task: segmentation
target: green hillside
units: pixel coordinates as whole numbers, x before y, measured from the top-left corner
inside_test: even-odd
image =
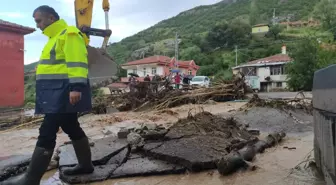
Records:
[[[33,62],[35,63],[28,64],[24,66],[24,71],[27,72],[33,70],[34,70],[37,65],[37,62]]]
[[[161,55],[174,56],[174,41],[175,33],[178,32],[181,42],[179,45],[179,58],[182,60],[193,60],[202,67],[199,73],[206,75],[223,75],[229,77],[230,73],[229,67],[233,66],[235,62],[234,46],[237,45],[239,50],[238,55],[238,63],[242,63],[257,58],[279,53],[282,44],[286,43],[289,48],[294,41],[312,33],[327,39],[330,37],[330,33],[321,32],[321,28],[305,29],[300,28],[287,30],[279,26],[274,26],[275,35],[270,35],[262,38],[251,35],[251,25],[263,23],[271,23],[273,13],[275,7],[275,15],[281,21],[285,21],[287,16],[290,17],[290,21],[305,20],[305,21],[314,16],[314,11],[317,4],[320,0],[233,0],[229,1],[224,1],[213,5],[201,6],[192,9],[181,13],[174,17],[164,20],[153,26],[119,42],[111,44],[108,48],[109,52],[118,63],[123,63],[140,58],[153,55]]]

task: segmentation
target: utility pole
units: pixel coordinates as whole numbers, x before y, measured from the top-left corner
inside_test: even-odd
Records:
[[[273,12],[273,16],[272,21],[273,25],[275,25],[275,21],[276,23],[275,18],[275,13],[276,9],[274,7]]]
[[[175,67],[178,68],[178,34],[176,31],[175,42]]]
[[[237,67],[238,65],[238,48],[236,44],[235,48],[236,58],[235,63]]]

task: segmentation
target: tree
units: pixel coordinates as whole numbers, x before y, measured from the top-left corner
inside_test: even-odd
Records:
[[[336,40],[336,0],[322,0],[317,4],[315,12],[315,17],[321,20],[322,22],[323,27],[329,31],[331,31],[332,32],[334,36],[334,40]]]
[[[307,39],[297,44],[296,49],[297,50],[294,50],[290,56],[294,59],[293,63],[288,64],[287,66],[288,78],[288,84],[290,88],[296,91],[299,90],[310,90],[312,89],[313,79],[314,73],[317,68],[318,60],[317,55],[318,57],[318,46],[317,42],[312,40]]]
[[[240,20],[235,20],[230,23],[224,22],[215,26],[214,28],[210,30],[209,34],[208,32],[207,40],[212,48],[213,49],[220,47],[228,48],[232,48],[236,45],[243,46],[247,45],[249,43],[250,39],[251,26],[248,24]]]
[[[275,25],[273,26],[272,26],[267,34],[268,37],[273,37],[276,41],[278,38],[279,34],[283,31],[284,27],[280,25]]]
[[[250,25],[254,25],[258,23],[259,19],[259,12],[258,8],[256,4],[256,0],[252,0],[251,3],[249,18]]]
[[[318,42],[315,40],[305,39],[296,45],[295,49],[290,55],[294,61],[286,66],[286,70],[288,74],[288,84],[291,89],[296,91],[299,90],[304,90],[308,91],[312,90],[313,80],[314,76],[314,72],[320,69],[328,66],[336,62],[336,55],[334,51],[326,50],[319,46]]]

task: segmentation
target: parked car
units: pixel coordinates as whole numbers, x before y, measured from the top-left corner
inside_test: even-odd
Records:
[[[208,88],[210,84],[210,78],[206,76],[195,76],[195,78],[194,76],[190,82],[190,85],[195,86],[201,86],[206,87]]]

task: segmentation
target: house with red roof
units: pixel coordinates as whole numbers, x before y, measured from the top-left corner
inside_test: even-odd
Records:
[[[287,88],[287,76],[285,68],[286,64],[293,61],[286,53],[286,46],[282,46],[282,53],[264,58],[259,59],[247,62],[247,63],[237,66],[233,68],[233,73],[236,74],[241,71],[246,77],[246,79],[254,79],[253,86],[251,81],[246,82],[257,89],[263,91],[273,91],[277,89],[283,89]]]
[[[171,70],[176,70],[176,69],[180,71],[180,74],[183,74],[195,76],[199,68],[199,66],[193,61],[195,60],[185,61],[179,61],[181,60],[176,61],[176,59],[165,56],[153,56],[134,61],[131,61],[126,63],[121,66],[123,69],[127,70],[127,74],[132,73],[139,75],[138,79],[139,81],[143,81],[144,77],[148,75],[152,78],[155,75],[164,76],[168,75],[173,71]],[[121,79],[122,82],[128,82],[128,77],[126,77]]]

